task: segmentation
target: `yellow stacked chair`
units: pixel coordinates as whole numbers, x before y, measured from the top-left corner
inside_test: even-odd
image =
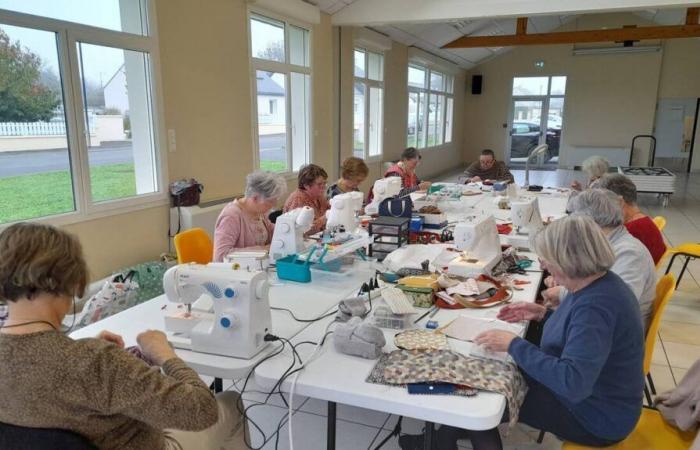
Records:
[[[666,218],[662,216],[656,216],[652,219],[659,230],[659,231],[663,231],[666,225]]]
[[[188,263],[192,262],[202,264],[206,264],[212,261],[213,257],[213,244],[207,232],[201,228],[193,228],[177,234],[174,238],[174,242],[177,255],[178,264]]]

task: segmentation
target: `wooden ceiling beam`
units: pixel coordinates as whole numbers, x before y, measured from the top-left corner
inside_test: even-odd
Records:
[[[697,11],[694,17],[695,22],[691,24],[671,26],[642,27],[580,31],[506,35],[502,36],[464,36],[444,45],[443,49],[457,48],[497,47],[531,45],[564,44],[605,42],[616,42],[646,40],[700,37],[700,26],[697,21]],[[692,15],[689,10],[688,16],[692,19]]]
[[[527,17],[519,17],[517,18],[516,31],[516,35],[525,35],[527,31],[528,19]]]

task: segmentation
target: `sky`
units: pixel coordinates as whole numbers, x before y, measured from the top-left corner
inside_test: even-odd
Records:
[[[9,0],[0,0],[0,8],[18,12],[74,22],[115,30],[123,31],[140,32],[140,24],[130,26],[128,30],[123,30],[120,9],[120,4],[127,8],[139,8],[141,0],[31,0],[27,1]],[[22,46],[28,48],[34,53],[40,56],[46,67],[58,75],[58,68],[57,47],[55,33],[51,32],[6,25],[0,20],[0,26],[10,37],[12,41],[19,41]],[[106,83],[123,63],[123,51],[92,45],[83,45],[82,49],[86,77],[96,83]]]

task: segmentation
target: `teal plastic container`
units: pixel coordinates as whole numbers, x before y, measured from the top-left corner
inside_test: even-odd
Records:
[[[304,283],[307,283],[311,281],[310,262],[298,259],[298,257],[296,254],[290,255],[276,261],[277,275],[279,279],[287,280]]]

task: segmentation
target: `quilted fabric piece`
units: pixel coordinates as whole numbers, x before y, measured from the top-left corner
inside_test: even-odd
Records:
[[[390,383],[400,384],[430,382],[443,382],[470,386],[477,389],[499,393],[505,396],[509,409],[511,426],[517,423],[519,410],[527,392],[527,385],[521,373],[515,365],[495,360],[472,358],[446,350],[422,351],[396,350],[388,355],[384,369],[384,379]]]
[[[408,350],[448,350],[449,348],[446,335],[430,331],[417,329],[418,330],[410,330],[399,333],[394,338],[394,343],[398,348]]]

